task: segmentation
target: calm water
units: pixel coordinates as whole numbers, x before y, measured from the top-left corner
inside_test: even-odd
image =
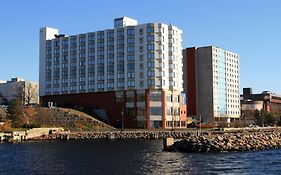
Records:
[[[198,154],[176,153],[162,152],[162,140],[129,140],[107,141],[93,141],[69,141],[39,142],[8,144],[6,143],[0,144],[0,174],[69,174],[162,174],[252,174],[281,174],[281,149],[255,152],[238,153]]]

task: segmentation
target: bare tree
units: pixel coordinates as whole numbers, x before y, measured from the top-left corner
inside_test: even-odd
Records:
[[[39,101],[35,98],[38,98],[38,86],[37,84],[33,84],[29,82],[25,82],[23,85],[18,88],[18,96],[22,101],[23,105],[29,105],[33,103]]]

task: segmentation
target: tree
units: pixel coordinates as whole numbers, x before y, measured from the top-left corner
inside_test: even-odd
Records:
[[[261,116],[262,112],[263,111],[259,111],[257,108],[254,113],[255,122],[256,124],[261,126],[262,124],[262,114]]]
[[[264,115],[265,123],[265,124],[270,125],[275,125],[277,120],[276,119],[276,118],[273,113],[267,113]]]
[[[7,113],[7,118],[12,121],[11,122],[13,127],[21,127],[23,123],[23,116],[24,114],[22,108],[21,101],[18,99],[14,99],[12,100],[11,100],[8,106],[6,113]]]
[[[19,87],[18,91],[19,91],[18,93],[19,99],[20,97],[24,105],[28,105],[28,106],[33,103],[37,101],[38,95],[38,86],[37,84],[33,84],[29,82],[25,82],[22,86]]]

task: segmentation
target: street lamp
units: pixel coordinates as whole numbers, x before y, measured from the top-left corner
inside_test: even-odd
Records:
[[[121,128],[121,131],[125,130],[124,129],[124,115],[123,108],[122,106],[121,117],[121,123],[122,121],[121,126],[122,124]]]
[[[27,131],[27,126],[29,123],[29,119],[28,118],[24,113],[23,115],[26,120],[26,129]]]
[[[199,130],[199,135],[201,135],[201,121],[202,123],[201,118],[201,114],[198,116],[200,117]]]

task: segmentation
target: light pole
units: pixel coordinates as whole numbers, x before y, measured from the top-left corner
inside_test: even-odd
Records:
[[[201,114],[200,113],[200,117],[199,130],[199,135],[201,135],[201,122],[202,122],[201,118]]]
[[[124,115],[123,108],[122,106],[121,117],[121,123],[122,127],[121,125],[121,131],[125,130],[124,129]]]
[[[29,123],[29,119],[28,118],[24,113],[23,115],[26,120],[26,129],[27,131],[27,126]]]

